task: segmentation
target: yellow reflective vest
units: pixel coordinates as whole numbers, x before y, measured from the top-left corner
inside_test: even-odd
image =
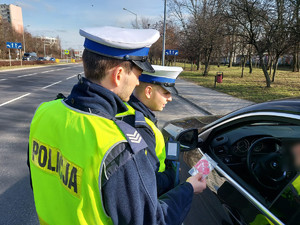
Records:
[[[159,168],[159,172],[161,172],[165,171],[166,165],[165,167],[166,152],[165,147],[165,143],[164,138],[162,133],[153,122],[149,119],[145,117],[145,120],[148,125],[149,125],[153,132],[155,137],[155,148],[156,156],[158,157],[160,164]],[[125,103],[128,109],[128,111],[121,113],[116,115],[116,117],[123,117],[129,115],[135,115],[135,109],[132,107],[127,103]]]
[[[102,196],[99,190],[99,172],[102,160],[107,152],[119,143],[127,141],[125,137],[114,121],[99,116],[86,113],[70,107],[60,100],[51,101],[43,104],[37,110],[31,124],[29,142],[29,155],[31,175],[34,194],[35,205],[41,224],[83,224],[87,225],[100,224],[112,224],[111,218],[106,215],[102,202]]]
[[[273,223],[265,216],[261,214],[258,214],[253,222],[250,223],[250,225],[274,225],[274,223]],[[300,195],[300,176],[296,176],[298,177],[293,181],[291,185],[292,185],[295,190],[297,191],[298,195]],[[284,192],[283,195],[285,194]]]

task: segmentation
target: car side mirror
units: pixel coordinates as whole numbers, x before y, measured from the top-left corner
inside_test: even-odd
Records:
[[[198,130],[196,129],[191,129],[181,132],[176,138],[176,142],[177,140],[180,144],[180,150],[183,151],[189,151],[195,149],[198,145]]]

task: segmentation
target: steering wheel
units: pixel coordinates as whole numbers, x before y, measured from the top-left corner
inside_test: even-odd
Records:
[[[248,150],[247,157],[247,165],[248,169],[255,179],[259,184],[266,188],[273,189],[277,189],[287,177],[288,171],[285,167],[284,149],[283,149],[281,140],[271,137],[265,137],[257,140],[252,144]],[[272,150],[268,149],[268,152],[255,152],[255,148],[261,143],[269,143],[269,145],[273,145],[274,147]]]

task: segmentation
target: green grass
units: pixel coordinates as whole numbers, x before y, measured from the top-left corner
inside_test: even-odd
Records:
[[[202,86],[214,89],[214,90],[226,93],[235,97],[248,100],[255,102],[261,102],[278,99],[300,97],[300,73],[294,73],[285,69],[279,69],[275,78],[275,82],[271,84],[271,88],[266,88],[265,78],[261,69],[259,68],[254,68],[252,74],[249,74],[249,69],[247,66],[245,69],[243,78],[241,78],[241,67],[233,67],[229,68],[223,65],[219,67],[215,66],[210,67],[209,75],[205,77],[201,74],[205,68],[201,68],[201,71],[191,71],[191,65],[186,63],[186,70],[180,74],[180,78],[190,81]],[[223,72],[224,76],[223,83],[217,84],[217,88],[214,88],[214,80],[217,72]],[[184,67],[184,64],[178,63],[175,65]]]

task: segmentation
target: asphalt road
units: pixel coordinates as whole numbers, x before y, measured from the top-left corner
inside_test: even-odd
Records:
[[[28,170],[26,163],[29,128],[30,123],[35,110],[41,102],[53,100],[59,92],[66,94],[70,92],[72,87],[76,82],[78,73],[82,73],[83,69],[82,65],[78,64],[68,65],[64,65],[6,72],[0,72],[0,173],[0,224],[28,224],[33,225],[38,223],[35,211],[32,193],[29,183]]]
[[[66,95],[71,91],[72,87],[77,81],[77,75],[83,72],[83,68],[81,64],[64,65],[38,68],[5,72],[0,72],[0,179],[0,224],[28,224],[33,225],[38,224],[37,217],[35,211],[32,192],[29,183],[28,169],[26,164],[27,156],[27,149],[29,129],[30,123],[35,110],[41,102],[49,101],[55,99],[56,95],[60,92]],[[204,194],[196,196],[193,202],[193,207],[185,225],[208,224],[224,224],[224,216],[222,211],[215,196],[208,189]],[[160,121],[160,127],[167,121],[184,117],[198,115],[202,115],[198,109],[175,95],[172,102],[168,104],[163,112],[158,113],[158,117]],[[182,163],[182,171],[181,178],[186,179],[188,168]]]

